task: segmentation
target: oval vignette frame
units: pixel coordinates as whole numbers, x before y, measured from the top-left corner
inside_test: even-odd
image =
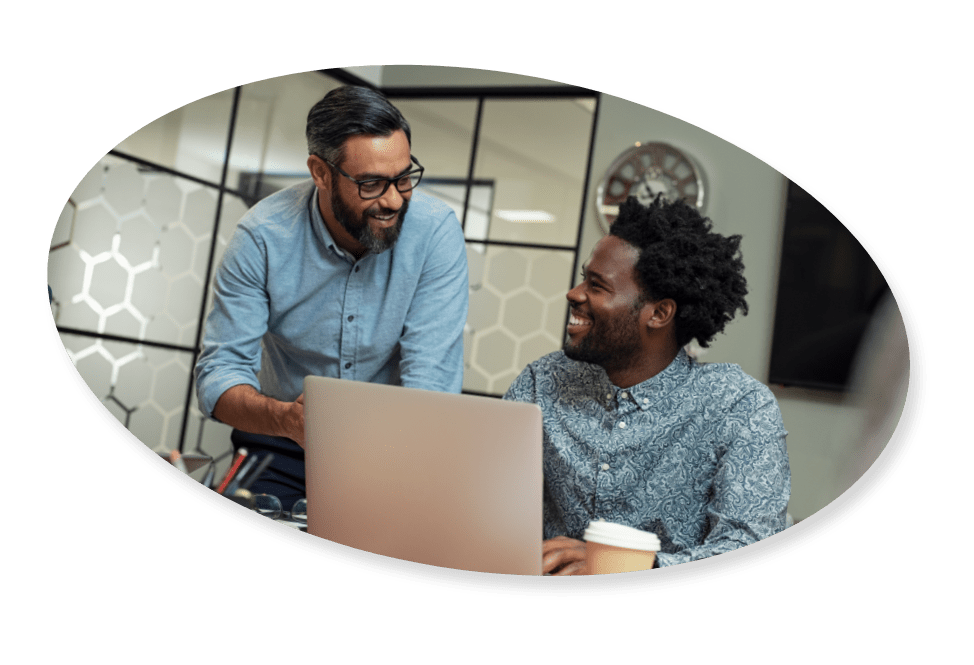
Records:
[[[48,326],[61,363],[79,395],[96,418],[130,453],[166,482],[201,505],[248,530],[294,550],[349,569],[392,580],[449,591],[516,598],[580,599],[636,596],[693,587],[748,573],[790,556],[822,540],[855,518],[887,488],[908,459],[922,427],[930,388],[930,372],[926,346],[917,312],[897,274],[872,241],[840,210],[818,192],[788,170],[721,133],[663,109],[605,91],[601,92],[672,116],[723,139],[754,156],[805,189],[842,223],[877,265],[892,292],[905,323],[910,351],[910,379],[908,395],[896,429],[879,458],[853,486],[821,510],[781,533],[744,548],[707,559],[656,570],[605,577],[558,578],[506,576],[438,568],[377,555],[327,541],[271,521],[208,489],[174,468],[133,435],[99,401],[70,360],[55,326],[49,299],[46,294]]]

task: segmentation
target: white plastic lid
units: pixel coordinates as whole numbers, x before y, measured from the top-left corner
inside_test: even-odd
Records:
[[[602,544],[636,550],[659,551],[660,547],[660,542],[656,534],[619,524],[600,520],[590,523],[583,536],[584,540]]]

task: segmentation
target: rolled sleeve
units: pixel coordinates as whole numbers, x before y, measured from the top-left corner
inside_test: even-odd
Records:
[[[231,239],[215,277],[213,307],[206,321],[201,353],[196,366],[196,384],[200,411],[209,418],[220,396],[232,386],[245,384],[261,390],[257,376],[261,361],[261,340],[268,328],[269,304],[266,283],[267,270],[266,251],[259,238],[243,227],[239,227]]]

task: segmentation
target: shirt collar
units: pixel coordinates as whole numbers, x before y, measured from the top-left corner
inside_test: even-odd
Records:
[[[661,396],[670,392],[684,383],[689,375],[693,364],[692,360],[687,354],[685,350],[681,348],[677,355],[665,369],[648,380],[625,389],[615,386],[601,367],[598,368],[601,380],[597,382],[598,398],[604,404],[609,405],[614,397],[620,402],[631,400],[642,410],[646,410],[659,400]]]

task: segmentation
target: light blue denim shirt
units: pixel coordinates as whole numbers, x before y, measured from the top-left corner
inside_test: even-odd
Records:
[[[290,402],[301,394],[306,374],[451,392],[461,391],[463,366],[463,332],[468,310],[468,279],[465,243],[461,227],[453,211],[445,204],[416,190],[412,196],[399,239],[392,249],[377,255],[367,253],[357,261],[334,243],[322,220],[313,181],[307,180],[262,200],[243,217],[230,241],[215,276],[213,306],[206,321],[201,353],[195,370],[200,411],[209,417],[219,397],[232,386],[246,384],[275,399]]]
[[[732,364],[696,364],[682,351],[662,373],[626,390],[613,385],[601,366],[569,360],[560,350],[529,365],[512,384],[504,399],[537,403],[543,411],[544,539],[562,535],[580,540],[590,521],[602,519],[655,533],[662,543],[657,565],[667,566],[720,554],[760,540],[784,529],[790,492],[790,471],[780,410],[770,390]]]

